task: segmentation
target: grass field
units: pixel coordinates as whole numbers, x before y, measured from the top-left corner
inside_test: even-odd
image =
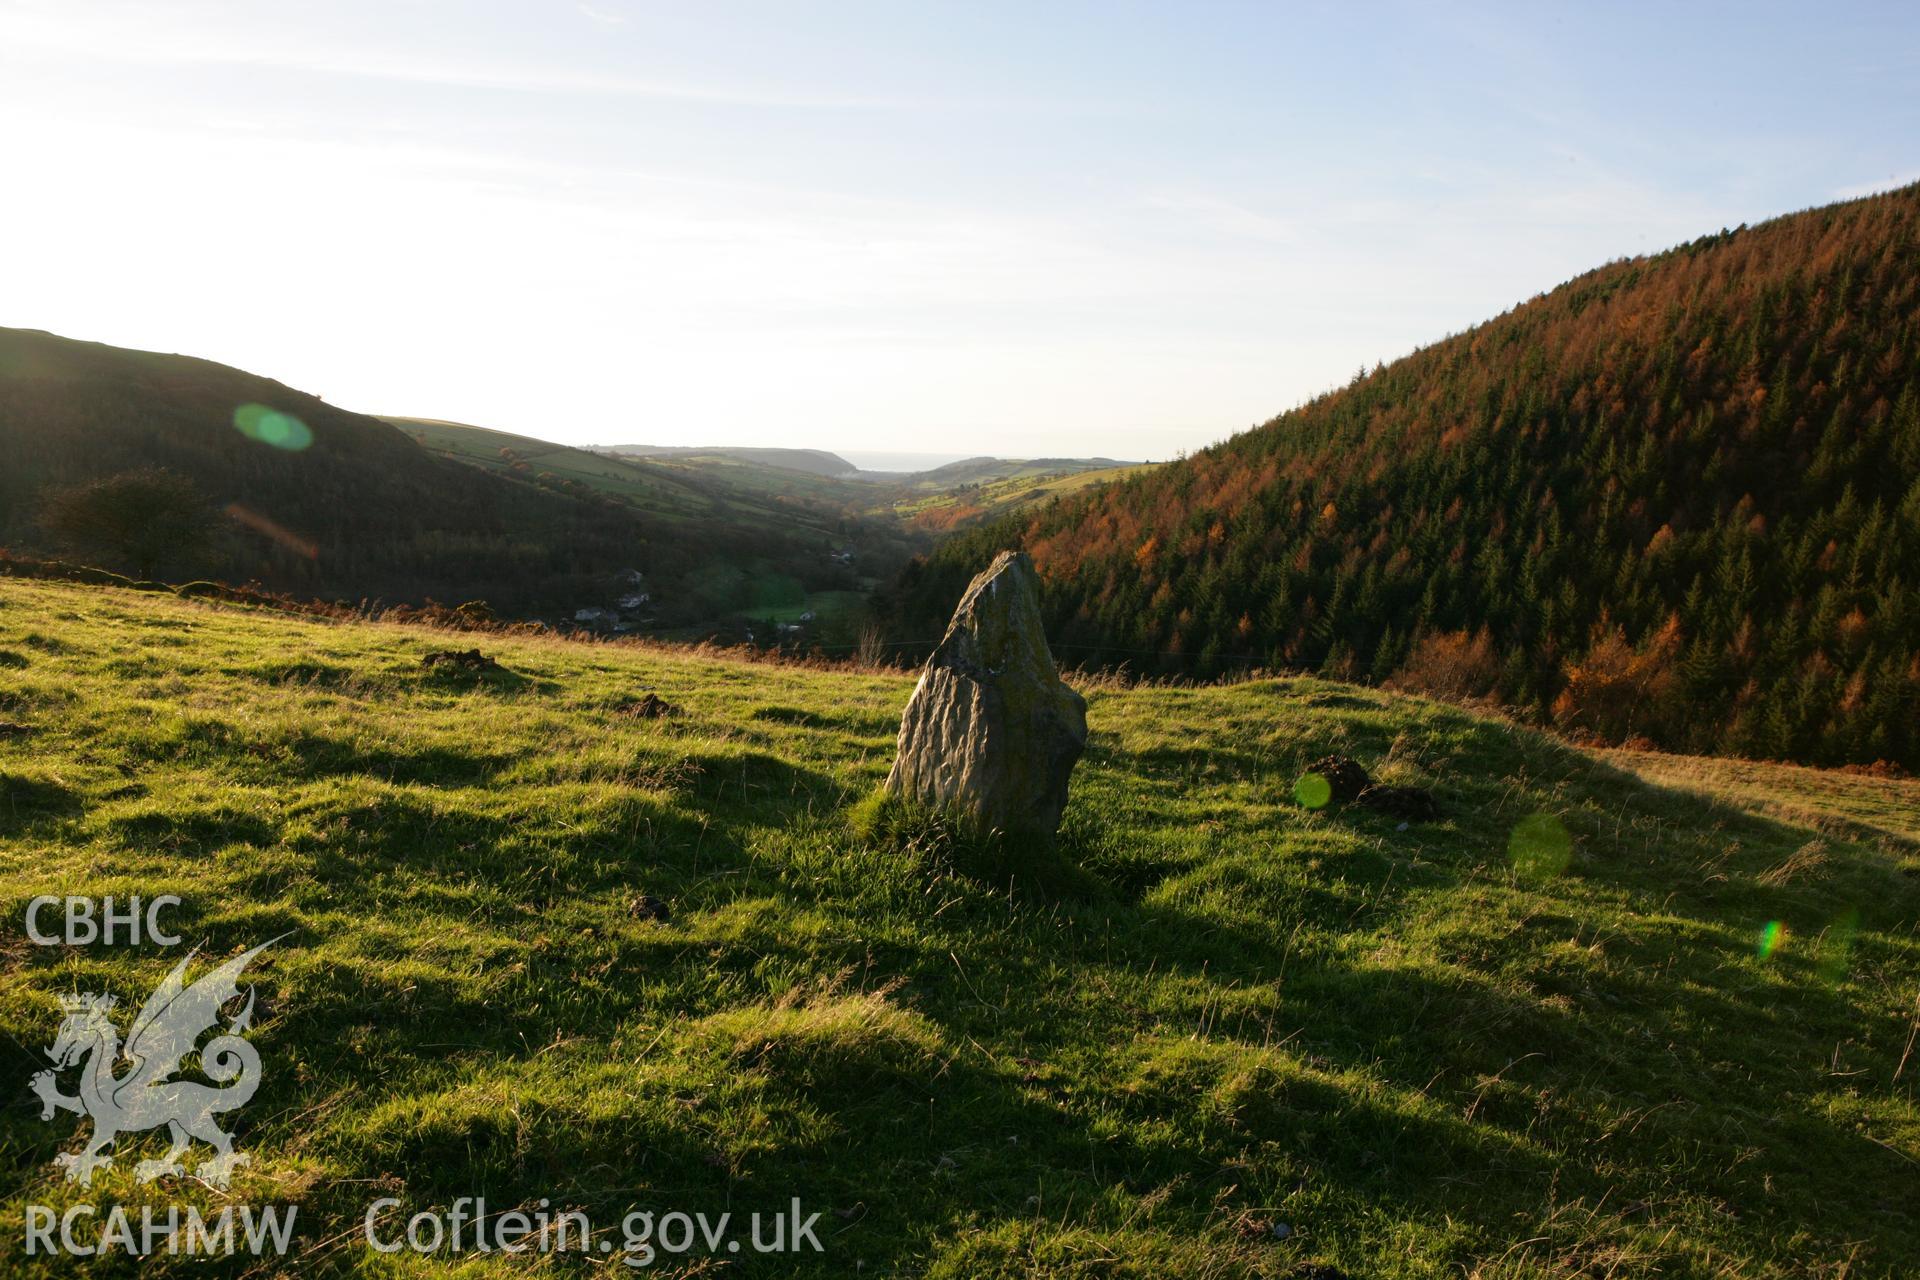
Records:
[[[369,1202],[396,1196],[408,1213],[483,1194],[491,1207],[581,1207],[611,1244],[626,1211],[819,1211],[822,1254],[661,1256],[658,1274],[1032,1276],[1890,1277],[1920,1273],[1920,827],[1914,784],[1622,753],[1597,757],[1503,722],[1420,700],[1305,679],[1197,689],[1088,689],[1092,742],[1053,853],[861,834],[913,677],[741,663],[698,652],[482,636],[504,673],[466,678],[422,669],[422,654],[474,639],[376,624],[328,624],[152,595],[0,580],[0,1077],[15,1089],[0,1116],[0,1274],[71,1274],[70,1263],[21,1256],[25,1205],[224,1203],[193,1179],[136,1186],[131,1166],[165,1139],[126,1140],[87,1192],[61,1182],[51,1163],[84,1129],[71,1114],[45,1124],[28,1089],[71,991],[112,991],[127,1014],[179,958],[161,947],[33,947],[21,925],[34,895],[180,895],[179,931],[217,957],[287,934],[258,964],[261,1092],[232,1118],[245,1153],[232,1198],[299,1205],[297,1256],[299,1274],[626,1274],[619,1257],[373,1254],[358,1233]],[[1444,819],[1408,827],[1366,810],[1301,808],[1292,789],[1307,761],[1332,750],[1440,795]],[[627,719],[619,710],[651,690],[684,711],[672,719]],[[669,921],[635,914],[640,894],[668,904]],[[161,1256],[143,1274],[206,1270]]]
[[[776,622],[797,622],[810,613],[818,618],[838,618],[851,615],[866,604],[867,597],[861,593],[850,591],[809,592],[797,601],[761,607],[753,612],[753,618]]]
[[[1012,464],[1014,473],[989,478],[968,489],[909,490],[892,500],[886,509],[906,520],[934,528],[946,528],[989,520],[1093,486],[1104,484],[1159,465],[1152,463],[1131,463],[1117,466],[1063,471],[1038,463]]]

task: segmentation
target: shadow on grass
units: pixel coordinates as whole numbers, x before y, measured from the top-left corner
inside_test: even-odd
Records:
[[[560,692],[564,686],[552,679],[532,677],[503,667],[481,670],[474,670],[443,663],[419,671],[419,684],[424,689],[449,692],[481,692],[502,695],[534,694],[551,695]]]
[[[803,814],[830,814],[840,806],[844,784],[826,773],[800,766],[764,750],[719,748],[693,750],[680,762],[692,772],[686,800],[721,825],[786,825]]]
[[[293,659],[269,662],[251,666],[226,668],[227,674],[237,675],[271,685],[301,685],[334,690],[355,688],[382,678],[371,673],[359,671],[351,667],[321,661]]]
[[[1115,974],[1177,973],[1196,990],[1186,1028],[1208,1042],[1243,1034],[1258,1048],[1278,1037],[1330,1078],[1284,1081],[1239,1100],[1232,1124],[1185,1147],[1187,1156],[1283,1155],[1366,1204],[1389,1198],[1470,1222],[1482,1244],[1510,1239],[1518,1204],[1538,1204],[1537,1185],[1553,1174],[1562,1201],[1744,1205],[1793,1232],[1818,1208],[1822,1232],[1836,1239],[1885,1239],[1889,1257],[1920,1244],[1877,1223],[1899,1193],[1860,1196],[1859,1186],[1913,1186],[1912,1164],[1831,1099],[1835,1079],[1887,1078],[1907,1028],[1861,1024],[1858,1001],[1840,986],[1853,931],[1904,932],[1920,898],[1892,860],[1874,849],[1834,850],[1794,871],[1794,853],[1817,847],[1820,832],[1646,781],[1538,735],[1460,718],[1468,732],[1439,760],[1449,823],[1403,835],[1394,821],[1360,809],[1315,819],[1323,836],[1349,836],[1348,848],[1232,846],[1236,832],[1203,853],[1178,833],[1181,811],[1149,796],[1143,821],[1170,834],[1134,847],[1080,815],[1047,853],[1066,862],[1065,914],[1052,913],[1019,944],[957,950],[954,1010],[1006,992],[1045,992],[1053,975],[1098,953]],[[1505,864],[1514,819],[1532,809],[1566,814],[1578,854],[1561,878],[1528,884]],[[960,1030],[1035,1045],[1077,1018],[1041,997],[1030,1007],[1008,999]],[[990,884],[1003,875],[1009,849],[974,847],[922,819],[891,834]],[[1206,1000],[1273,985],[1280,995],[1271,1020],[1248,1030],[1222,1030]],[[1191,1119],[1196,1088],[1183,1086],[1158,1099],[1130,1084],[1107,1097],[1169,1127]],[[1134,757],[1148,776],[1214,777],[1203,751],[1176,749]],[[1168,1014],[1114,1009],[1115,1044]],[[1755,955],[1766,921],[1789,920],[1787,952]],[[1340,745],[1357,754],[1390,750],[1392,736],[1361,731]],[[1435,912],[1437,890],[1489,904]],[[1734,1096],[1773,1099],[1778,1115],[1723,1104]],[[1742,1157],[1769,1149],[1793,1153],[1778,1160]]]
[[[1184,785],[1197,781],[1249,778],[1264,772],[1276,772],[1277,761],[1271,753],[1264,755],[1236,748],[1226,748],[1155,746],[1128,753],[1124,756],[1128,763],[1138,762],[1146,773],[1163,781],[1171,779]],[[1092,753],[1092,760],[1112,760],[1116,758],[1112,753]]]
[[[162,852],[201,855],[229,845],[267,846],[278,836],[277,826],[257,814],[222,806],[181,811],[174,808],[157,808],[113,817],[105,823],[110,833],[122,842]]]
[[[282,767],[290,777],[316,778],[363,775],[380,778],[392,783],[444,787],[481,785],[519,761],[518,753],[490,753],[477,744],[459,746],[437,745],[407,749],[385,744],[370,745],[318,733],[299,731],[263,746],[263,762],[268,771]]]
[[[78,816],[85,810],[81,792],[54,779],[0,772],[0,835],[24,835],[35,831],[47,824]]]
[[[847,816],[855,839],[915,856],[933,876],[956,876],[988,888],[1050,900],[1094,901],[1114,896],[1114,887],[1083,865],[1075,855],[1083,851],[1073,835],[1054,836],[983,829],[963,815],[909,802],[881,790],[866,796]]]
[[[836,718],[801,708],[775,705],[757,708],[749,713],[747,718],[752,720],[791,725],[815,729],[838,729],[844,726]]]

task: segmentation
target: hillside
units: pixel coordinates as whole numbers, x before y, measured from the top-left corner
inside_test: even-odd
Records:
[[[625,485],[573,474],[565,460],[516,467],[493,451],[490,466],[473,466],[430,450],[388,422],[343,410],[263,377],[191,357],[132,351],[23,329],[0,333],[0,546],[43,553],[62,550],[41,525],[41,499],[52,488],[149,465],[189,476],[223,518],[217,540],[160,568],[167,578],[218,577],[309,595],[353,599],[486,601],[505,613],[570,618],[581,607],[610,607],[620,598],[650,597],[634,624],[700,629],[762,604],[803,599],[808,591],[851,591],[904,560],[907,543],[887,529],[861,527],[838,512],[753,500],[662,470],[633,475]],[[245,412],[280,414],[293,434],[277,443],[240,429]],[[857,572],[841,554],[851,546],[866,554]]]
[[[297,1273],[442,1274],[455,1259],[371,1254],[359,1232],[376,1196],[412,1212],[482,1193],[493,1208],[582,1208],[612,1245],[626,1211],[818,1211],[820,1255],[662,1258],[660,1274],[1359,1278],[1723,1275],[1871,1280],[1920,1270],[1920,783],[1845,777],[1829,788],[1806,770],[1589,752],[1435,702],[1307,678],[1191,689],[1088,687],[1091,738],[1056,855],[863,836],[858,802],[882,780],[912,676],[745,664],[687,650],[482,636],[504,673],[464,678],[421,668],[450,638],[426,629],[311,621],[147,594],[0,579],[0,912],[18,922],[35,894],[179,894],[178,931],[220,957],[286,933],[257,967],[260,1095],[229,1118],[247,1155],[232,1200],[298,1206]],[[131,1166],[165,1139],[128,1137],[86,1193],[51,1169],[81,1122],[43,1122],[24,1086],[61,1021],[60,994],[108,990],[135,1008],[177,958],[156,947],[30,947],[15,932],[0,964],[0,1043],[20,1092],[0,1116],[6,1218],[87,1200],[213,1209],[228,1199],[190,1179],[135,1186]],[[1444,819],[1406,828],[1369,811],[1301,808],[1291,791],[1306,762],[1333,749],[1440,794]],[[5,1233],[0,1272],[64,1275]],[[524,1257],[466,1254],[461,1275],[524,1275]],[[684,713],[650,721],[620,712],[651,689]],[[202,1274],[198,1260],[160,1254],[139,1275]]]
[[[1108,469],[1128,465],[1109,458],[1075,459],[1066,458],[1002,459],[987,455],[954,462],[903,477],[914,488],[939,491],[971,484],[982,484],[999,480],[1055,475],[1073,471]]]
[[[945,532],[1004,518],[1062,496],[1098,487],[1157,464],[1116,462],[1107,458],[1018,460],[983,458],[970,460],[902,478],[889,510],[917,528],[933,532]]]
[[[813,450],[613,446],[610,452],[643,457],[654,463],[682,465],[718,481],[752,491],[794,496],[842,507],[865,516],[897,520],[919,535],[937,535],[1003,517],[1080,488],[1107,483],[1145,465],[1104,458],[1007,459],[983,455],[916,472],[864,471],[831,453]]]
[[[569,484],[616,497],[640,510],[676,523],[694,522],[757,535],[784,554],[741,564],[705,546],[692,553],[700,575],[679,594],[709,604],[705,627],[677,628],[680,638],[694,638],[719,617],[778,626],[808,614],[819,620],[802,639],[850,646],[854,625],[866,617],[865,596],[930,542],[872,508],[871,490],[861,483],[779,465],[784,455],[814,452],[797,450],[659,450],[621,454],[574,447],[509,432],[435,419],[387,417],[427,449],[449,459],[548,484]]]
[[[651,505],[683,506],[696,494],[711,504],[733,504],[749,520],[770,501],[795,521],[849,520],[850,541],[882,544],[883,552],[862,554],[871,566],[926,547],[932,537],[1014,514],[1066,494],[1102,485],[1153,465],[1098,458],[1008,459],[980,456],[917,472],[863,471],[833,454],[818,450],[722,447],[613,446],[577,448],[521,435],[437,419],[387,417],[428,448],[451,458],[496,470],[544,471]],[[898,532],[900,540],[887,546],[890,527]]]
[[[505,431],[436,419],[382,415],[380,419],[397,427],[430,452],[454,460],[529,479],[543,474],[630,500],[639,507],[670,516],[717,516],[728,512],[727,495],[680,472]]]
[[[828,464],[813,466],[785,465],[807,451],[798,450],[713,448],[654,449],[643,453],[605,452],[600,456],[619,457],[633,465],[642,465],[763,498],[814,503],[855,515],[874,514],[878,508],[871,485],[848,463],[843,471]],[[834,455],[821,454],[837,463]]]
[[[859,469],[838,454],[816,449],[722,446],[687,447],[623,444],[593,447],[596,452],[645,457],[671,458],[690,457],[722,457],[735,461],[828,477],[854,477]]]
[[[1617,261],[1197,455],[956,538],[902,581],[891,607],[899,636],[927,636],[965,579],[1002,546],[1025,545],[1048,580],[1048,611],[1069,656],[1084,663],[1201,676],[1250,667],[1306,669],[1469,696],[1490,694],[1530,715],[1617,741],[1638,736],[1675,748],[1830,763],[1887,760],[1920,769],[1920,286],[1920,185],[1706,237],[1656,256]]]

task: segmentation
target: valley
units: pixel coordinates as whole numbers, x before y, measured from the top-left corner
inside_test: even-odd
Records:
[[[0,117],[9,122],[0,352],[0,1077],[0,1280],[558,1280],[1915,1280],[1920,1263],[1920,7],[1846,0],[1815,6],[740,4],[0,1]]]

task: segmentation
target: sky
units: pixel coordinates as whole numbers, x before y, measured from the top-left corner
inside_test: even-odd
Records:
[[[1167,459],[1261,422],[1369,367],[1490,317],[1591,267],[1735,225],[1920,179],[1920,6],[1886,5],[1015,3],[493,3],[486,0],[0,0],[0,324],[217,359],[366,412],[450,418],[573,443],[784,445],[868,451]]]

